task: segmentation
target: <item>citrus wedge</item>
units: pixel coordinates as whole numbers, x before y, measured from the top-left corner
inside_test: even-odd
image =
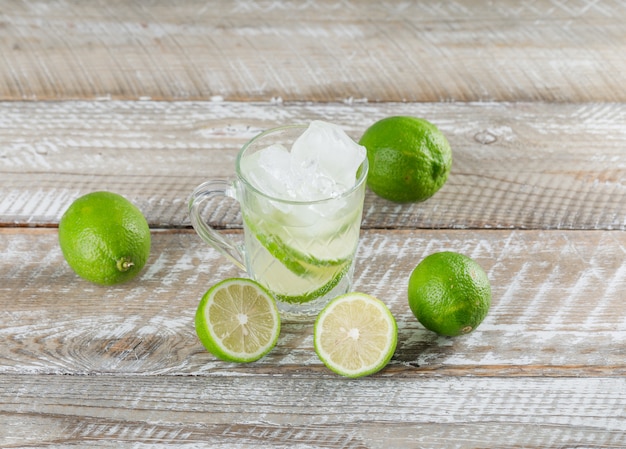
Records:
[[[316,320],[314,327],[314,347],[319,358],[329,369],[340,375],[354,378],[369,375],[377,372],[387,365],[395,351],[397,343],[397,325],[393,316],[385,304],[377,298],[362,293],[354,292],[336,297],[321,311]]]
[[[231,278],[220,282],[209,289],[202,298],[196,312],[195,319],[196,332],[200,340],[206,349],[220,359],[233,362],[250,362],[258,360],[268,353],[276,345],[280,332],[280,316],[274,298],[267,290],[253,280],[240,278]]]

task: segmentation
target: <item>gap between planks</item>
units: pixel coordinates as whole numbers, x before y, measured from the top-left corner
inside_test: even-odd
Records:
[[[320,119],[338,123],[356,140],[373,121],[392,115],[412,115],[427,118],[439,127],[451,143],[454,161],[448,181],[436,195],[424,203],[398,205],[384,200],[367,191],[362,227],[375,229],[402,228],[561,229],[626,229],[626,127],[626,104],[467,103],[463,104],[293,104],[202,102],[84,102],[0,103],[0,176],[4,187],[0,204],[0,226],[48,226],[56,224],[67,207],[76,197],[94,190],[111,190],[126,196],[144,212],[152,228],[189,226],[187,200],[196,186],[207,179],[233,178],[236,153],[243,144],[262,130],[285,124]],[[241,228],[241,217],[236,202],[210,201],[205,219],[220,228]]]

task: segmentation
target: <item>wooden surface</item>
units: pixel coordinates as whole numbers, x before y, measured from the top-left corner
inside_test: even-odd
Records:
[[[2,11],[3,48],[2,91],[0,98],[29,100],[102,99],[162,100],[219,99],[241,101],[280,99],[284,101],[436,101],[626,101],[624,47],[626,32],[623,22],[626,6],[622,0],[500,1],[493,3],[470,1],[416,2],[344,1],[285,2],[273,1],[183,1],[172,7],[169,2],[79,1],[28,2],[4,0]]]
[[[621,1],[383,2],[217,2],[27,1],[3,0],[0,9],[0,448],[138,447],[295,448],[626,448],[626,58],[626,3]],[[425,204],[396,205],[367,192],[354,288],[385,300],[399,323],[399,344],[389,366],[376,375],[356,380],[341,379],[326,369],[313,352],[311,323],[284,322],[277,348],[259,362],[242,365],[220,362],[204,350],[194,334],[193,315],[202,294],[218,280],[241,274],[190,229],[186,201],[195,186],[208,178],[231,177],[238,147],[262,130],[283,124],[321,119],[337,123],[356,139],[372,122],[390,115],[416,115],[434,122],[447,136],[453,149],[453,168],[447,184]],[[65,263],[57,243],[57,224],[64,210],[81,194],[100,189],[120,192],[140,207],[151,225],[153,242],[149,263],[138,278],[121,286],[99,287],[80,280]],[[489,315],[474,333],[460,338],[437,337],[414,320],[405,299],[408,275],[421,258],[440,250],[459,251],[477,260],[490,276],[494,299]],[[241,238],[241,218],[235,203],[209,204],[209,222],[236,239]]]

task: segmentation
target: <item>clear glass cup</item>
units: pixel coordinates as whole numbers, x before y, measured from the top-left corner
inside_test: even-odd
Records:
[[[289,149],[294,141],[307,129],[307,125],[293,125],[268,130],[252,139],[241,148],[236,161],[236,179],[231,182],[223,180],[212,180],[199,185],[194,191],[189,202],[191,223],[200,237],[228,258],[252,278],[267,288],[275,297],[283,318],[306,319],[316,315],[330,299],[351,290],[354,265],[354,257],[358,245],[368,166],[366,157],[358,170],[354,185],[346,191],[336,196],[313,201],[292,201],[273,197],[255,188],[242,170],[242,162],[253,153],[278,143]],[[244,231],[244,245],[236,243],[209,226],[201,216],[206,201],[217,196],[229,197],[238,201],[243,219]]]

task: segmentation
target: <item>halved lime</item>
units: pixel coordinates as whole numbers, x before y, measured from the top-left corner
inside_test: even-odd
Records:
[[[276,345],[280,332],[280,316],[274,298],[267,290],[253,280],[241,278],[230,278],[216,284],[205,293],[196,311],[195,320],[196,333],[206,349],[221,360],[236,362],[250,362],[258,360],[268,353]]]
[[[321,311],[316,320],[314,327],[314,347],[319,358],[329,369],[343,376],[355,378],[372,374],[377,372],[387,365],[394,353],[397,343],[397,325],[395,319],[385,304],[377,298],[358,292],[353,292],[336,297]]]

